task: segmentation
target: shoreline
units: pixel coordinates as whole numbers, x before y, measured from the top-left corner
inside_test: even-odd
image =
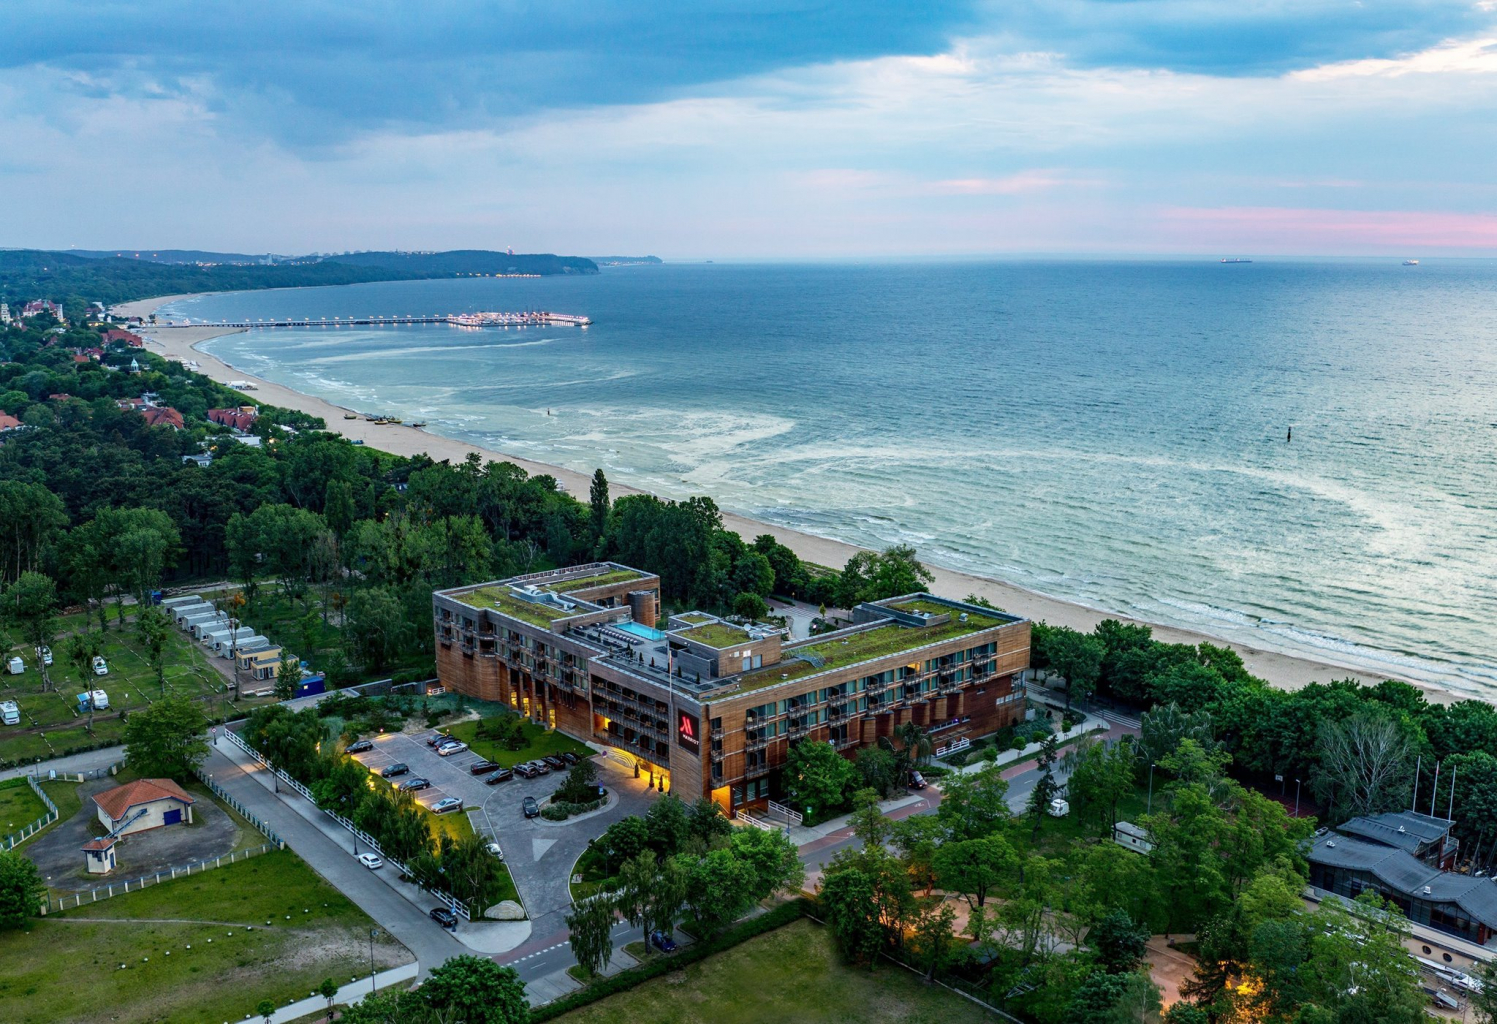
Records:
[[[239,379],[253,382],[258,389],[249,397],[323,418],[329,431],[400,456],[425,454],[437,461],[461,462],[471,452],[490,460],[511,462],[533,475],[551,475],[575,496],[586,496],[592,479],[585,474],[513,456],[404,425],[376,425],[362,418],[344,419],[352,410],[236,369],[196,346],[211,339],[245,330],[210,327],[175,328],[161,332],[145,325],[138,329],[152,351],[199,365],[197,371],[221,383]],[[1278,688],[1294,691],[1310,683],[1352,678],[1369,684],[1397,676],[1255,647],[1194,631],[1099,611],[998,580],[926,563],[934,577],[932,591],[958,600],[972,593],[986,598],[998,607],[1036,621],[1088,631],[1106,617],[1150,626],[1156,639],[1171,643],[1195,644],[1206,642],[1229,647],[1240,654],[1249,672]],[[766,523],[723,510],[723,525],[748,540],[766,532],[792,549],[802,559],[838,569],[862,547]],[[199,293],[133,301],[113,307],[120,314],[144,317],[171,302],[197,297]],[[1418,688],[1432,703],[1448,704],[1461,699],[1481,699],[1475,694],[1460,693],[1435,683],[1403,680]],[[609,480],[612,496],[645,492],[622,481]]]

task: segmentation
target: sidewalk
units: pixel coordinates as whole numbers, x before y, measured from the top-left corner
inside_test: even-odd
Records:
[[[1030,744],[1019,750],[1010,749],[999,753],[994,761],[982,760],[950,770],[964,774],[973,774],[995,765],[1001,768],[1031,759],[1037,756],[1044,744],[1039,742]],[[1062,744],[1088,734],[1098,732],[1106,732],[1112,727],[1111,723],[1100,717],[1088,713],[1083,721],[1072,729],[1057,734],[1057,742]]]
[[[848,813],[814,826],[787,826],[786,831],[795,845],[799,848],[840,833],[851,834],[850,825],[852,814]],[[878,805],[881,812],[888,816],[893,816],[891,812],[916,804],[926,802],[928,798],[915,792],[882,801]]]
[[[340,987],[334,1001],[340,1006],[355,1003],[370,994],[371,989],[383,990],[397,984],[403,988],[403,983],[414,979],[419,971],[417,965],[411,964],[378,973],[372,980],[365,978]],[[318,995],[307,997],[277,1010],[271,1017],[272,1024],[285,1024],[316,1014],[325,1016],[327,1008],[327,999]]]
[[[376,878],[413,907],[424,917],[433,904],[433,898],[414,884],[399,881],[394,871],[368,871],[354,860],[357,841],[353,834],[334,821],[312,803],[288,788],[282,788],[279,794],[280,803],[322,834],[327,840],[345,854],[348,864]],[[531,934],[531,921],[478,921],[461,923],[451,937],[473,952],[489,955],[505,952],[523,943]],[[219,742],[213,752],[229,761],[268,790],[274,790],[274,777],[247,753],[231,743]],[[422,956],[424,970],[438,966],[440,962],[427,964]],[[321,865],[314,862],[313,866],[321,871]]]
[[[124,747],[120,745],[77,754],[43,760],[39,764],[23,765],[0,772],[0,781],[36,774],[44,780],[50,772],[65,773],[88,773],[97,769],[103,769],[124,759]]]

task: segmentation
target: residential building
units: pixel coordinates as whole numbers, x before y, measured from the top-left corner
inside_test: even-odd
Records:
[[[1398,906],[1410,921],[1483,945],[1497,946],[1497,880],[1442,870],[1454,863],[1457,845],[1451,833],[1452,821],[1410,811],[1350,819],[1338,832],[1328,830],[1316,838],[1309,853],[1310,884],[1317,889],[1350,899],[1369,889]]]
[[[12,317],[8,306],[5,302],[0,302],[0,325],[9,325],[12,321]]]
[[[167,406],[157,407],[145,407],[139,411],[149,426],[163,426],[175,430],[181,430],[184,426],[184,418],[179,411]]]
[[[445,689],[509,705],[532,720],[613,748],[616,758],[639,766],[687,800],[709,796],[730,812],[777,797],[775,776],[794,742],[828,742],[847,757],[913,721],[939,745],[995,731],[1020,719],[1024,704],[1020,674],[1028,666],[1030,623],[1018,617],[922,593],[857,606],[848,628],[792,642],[780,628],[735,624],[698,611],[673,616],[663,629],[657,628],[660,580],[652,574],[606,561],[434,593],[438,675]]]
[[[227,426],[239,431],[247,431],[252,428],[258,416],[258,409],[253,406],[245,406],[237,408],[222,408],[208,409],[207,418],[212,422]]]
[[[0,411],[0,434],[19,429],[22,427],[21,421],[15,417]]]
[[[49,300],[33,300],[24,306],[20,315],[24,317],[29,317],[49,313],[61,324],[67,324],[61,306]]]
[[[133,348],[144,348],[144,340],[141,336],[130,331],[116,328],[112,328],[102,333],[102,340],[107,345],[117,343],[122,343]]]

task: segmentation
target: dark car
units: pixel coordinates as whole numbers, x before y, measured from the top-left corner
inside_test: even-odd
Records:
[[[534,797],[526,796],[523,801],[522,807],[525,818],[533,818],[539,816],[540,812],[538,804]]]
[[[469,770],[472,775],[481,775],[490,773],[498,770],[500,766],[492,761],[484,760],[480,760],[471,765]]]
[[[513,770],[514,773],[526,779],[534,778],[537,774],[531,766],[527,763],[516,764]]]
[[[452,738],[446,734],[436,733],[426,740],[426,746],[434,748],[440,744],[448,741]]]
[[[922,774],[918,771],[911,771],[909,779],[909,787],[913,789],[920,790],[927,788],[927,783]]]
[[[567,763],[561,757],[554,755],[548,755],[542,758],[543,763],[553,770],[561,770],[567,767]]]
[[[581,759],[575,752],[567,751],[558,755],[563,762],[569,766],[577,764]]]
[[[400,785],[400,789],[405,792],[412,792],[429,788],[430,784],[429,780],[420,777],[416,777],[408,780]]]
[[[669,934],[658,930],[651,933],[650,938],[650,943],[663,953],[672,953],[677,949],[677,945],[673,938]]]
[[[387,779],[405,774],[409,772],[409,766],[404,763],[395,763],[385,767],[380,773],[382,777]]]
[[[354,742],[345,748],[345,752],[351,754],[366,752],[373,750],[374,745],[369,739],[362,739]]]
[[[541,760],[533,760],[527,764],[535,771],[537,775],[545,775],[550,773],[551,767]]]
[[[501,782],[509,780],[514,777],[514,772],[510,769],[501,768],[489,775],[485,782],[488,785],[496,785]]]
[[[456,928],[458,921],[457,915],[451,910],[444,906],[432,908],[429,912],[429,917],[444,927],[452,929]]]

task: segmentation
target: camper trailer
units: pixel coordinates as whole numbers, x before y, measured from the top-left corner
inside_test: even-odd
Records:
[[[202,641],[208,634],[229,628],[229,616],[224,613],[220,613],[205,621],[193,624],[189,631],[194,640]]]
[[[177,597],[166,598],[159,602],[160,607],[170,612],[174,611],[179,608],[196,604],[202,604],[206,603],[202,597],[197,595],[186,595]]]

